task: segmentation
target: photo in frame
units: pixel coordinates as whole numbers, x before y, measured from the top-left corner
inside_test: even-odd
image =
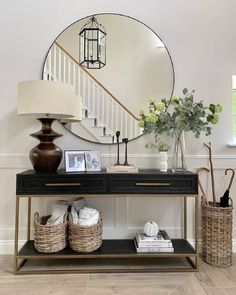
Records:
[[[65,167],[65,171],[68,172],[74,172],[85,171],[85,151],[79,151],[73,150],[75,151],[70,150],[72,151],[64,151]]]
[[[98,151],[85,151],[85,159],[86,171],[101,171],[101,167],[100,156]]]

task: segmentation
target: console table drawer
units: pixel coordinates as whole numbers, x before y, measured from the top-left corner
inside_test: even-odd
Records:
[[[51,194],[77,194],[82,193],[87,194],[106,193],[107,189],[107,182],[105,178],[98,175],[98,176],[94,175],[89,177],[86,175],[74,175],[70,174],[63,177],[58,176],[53,178],[54,177],[46,177],[42,176],[32,177],[26,177],[22,178],[17,176],[17,194]]]
[[[110,181],[110,191],[113,193],[122,193],[127,192],[125,193],[146,194],[178,194],[198,194],[197,179],[196,175],[191,175],[182,177],[177,175],[170,174],[170,175],[157,176],[155,175],[143,175],[140,178],[139,175],[129,175],[129,177],[122,175],[117,175],[111,176]]]

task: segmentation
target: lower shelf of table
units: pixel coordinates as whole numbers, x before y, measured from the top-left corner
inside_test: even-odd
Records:
[[[69,258],[111,258],[113,257],[118,258],[127,257],[131,258],[145,256],[143,257],[174,256],[189,256],[197,254],[194,249],[188,241],[184,239],[173,239],[172,243],[174,247],[174,252],[172,253],[167,252],[149,253],[137,253],[134,244],[134,240],[122,240],[103,240],[102,245],[99,249],[93,252],[89,253],[82,253],[76,252],[72,250],[68,247],[58,252],[54,253],[39,253],[34,247],[34,241],[32,240],[26,242],[19,252],[18,258],[43,259],[48,258],[52,259],[54,258],[58,259]]]
[[[15,272],[24,274],[35,273],[67,273],[71,272],[86,273],[91,273],[102,272],[106,273],[113,272],[149,272],[166,271],[170,272],[177,271],[198,271],[198,262],[197,264],[198,255],[194,249],[187,240],[181,239],[173,239],[172,241],[175,251],[172,253],[161,252],[155,253],[137,253],[134,244],[134,240],[103,240],[102,246],[97,250],[91,253],[79,253],[72,250],[68,247],[56,253],[40,253],[34,249],[34,241],[27,241],[15,257],[17,266]]]

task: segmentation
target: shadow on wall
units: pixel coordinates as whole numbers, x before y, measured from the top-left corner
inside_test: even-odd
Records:
[[[2,142],[3,143],[0,147],[0,153],[14,153],[18,154],[22,153],[26,153],[36,144],[36,140],[32,138],[29,134],[39,131],[40,127],[40,123],[35,119],[28,118],[19,116],[17,114],[16,107],[9,112],[5,113],[0,119],[0,126]],[[16,149],[17,146],[17,151]]]

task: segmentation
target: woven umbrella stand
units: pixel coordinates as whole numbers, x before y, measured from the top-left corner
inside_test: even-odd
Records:
[[[232,200],[229,207],[220,207],[220,203],[216,202],[216,206],[213,206],[213,202],[209,202],[207,204],[203,200],[201,204],[202,220],[202,260],[212,265],[220,267],[226,267],[232,265],[232,211],[233,207],[232,204]]]
[[[232,198],[228,198],[229,202],[227,207],[221,207],[221,203],[216,201],[214,182],[213,167],[212,160],[211,143],[207,144],[203,144],[208,148],[209,152],[210,170],[211,175],[212,191],[213,202],[209,202],[204,194],[202,199],[201,206],[202,232],[202,257],[203,261],[215,266],[222,267],[226,267],[232,265],[232,224],[233,218],[232,214],[233,206]],[[231,180],[230,187],[232,183]]]

